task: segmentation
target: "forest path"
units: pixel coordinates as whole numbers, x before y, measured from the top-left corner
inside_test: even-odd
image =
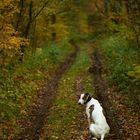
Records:
[[[83,43],[79,43],[78,45],[80,48],[80,50],[75,61],[71,67],[70,68],[63,76],[60,80],[59,83],[58,88],[56,91],[56,97],[51,108],[49,109],[51,110],[49,115],[47,119],[46,120],[46,124],[43,129],[41,135],[40,140],[87,140],[89,139],[88,128],[88,124],[85,112],[85,107],[83,106],[78,105],[78,99],[81,93],[82,91],[83,93],[83,88],[89,89],[91,85],[90,78],[92,78],[90,74],[87,70],[90,65],[90,60],[91,60],[87,51],[87,49]]]
[[[33,107],[31,107],[31,109],[28,119],[23,121],[26,121],[23,131],[19,134],[18,138],[14,138],[16,139],[23,140],[38,140],[39,138],[40,132],[44,124],[44,121],[47,117],[49,113],[49,108],[50,108],[55,97],[55,91],[58,85],[58,82],[67,69],[71,66],[74,61],[79,50],[79,49],[76,45],[75,47],[75,51],[70,54],[63,62],[61,62],[54,72],[50,77],[50,79],[47,79],[43,86],[43,88],[38,94],[38,98],[36,102],[33,104],[37,104]]]
[[[87,89],[89,88],[85,87],[86,82],[96,89],[90,91],[93,93],[93,97],[98,98],[105,110],[107,119],[111,128],[111,131],[106,140],[126,140],[120,131],[122,130],[118,124],[115,110],[112,106],[112,104],[109,100],[109,98],[107,94],[108,92],[108,88],[102,72],[104,66],[103,62],[104,64],[103,58],[99,49],[93,47],[93,45],[84,43],[88,52],[88,55],[92,58],[92,62],[89,66],[91,67],[88,70],[87,68],[76,75],[74,77],[73,83],[69,82],[64,82],[65,86],[59,90],[66,88],[67,93],[63,93],[63,95],[62,96],[62,92],[58,91],[57,95],[60,99],[58,100],[63,100],[63,96],[65,96],[65,98],[72,98],[74,101],[73,111],[75,111],[75,107],[76,109],[76,114],[73,114],[74,119],[67,125],[67,123],[65,127],[65,117],[66,119],[68,115],[69,117],[69,112],[72,111],[71,109],[72,105],[70,103],[68,106],[69,109],[67,111],[64,107],[61,111],[62,108],[60,104],[55,104],[52,108],[53,112],[50,116],[58,115],[55,113],[59,113],[58,118],[51,117],[48,119],[52,122],[46,121],[46,126],[43,131],[42,136],[39,140],[89,140],[90,136],[88,128],[88,124],[87,117],[85,113],[85,106],[78,106],[76,102],[78,101],[77,95],[79,97],[81,93],[85,90],[88,93]],[[67,80],[67,76],[62,79],[62,82],[58,83],[63,85],[63,81]],[[90,74],[90,80],[85,79],[86,76],[87,78]],[[70,93],[69,90],[74,90],[74,92]],[[64,105],[66,106],[66,102]],[[57,131],[54,129],[58,129]],[[56,122],[59,121],[59,123]],[[59,108],[57,109],[54,108]]]
[[[123,112],[123,105],[118,102],[119,100],[118,94],[113,91],[108,85],[106,79],[106,63],[102,53],[100,49],[94,47],[94,44],[90,43],[85,43],[83,42],[78,44],[79,46],[83,45],[84,50],[76,46],[76,50],[60,65],[54,75],[47,82],[44,86],[44,88],[39,95],[38,100],[39,101],[38,108],[35,108],[30,119],[29,123],[26,124],[26,128],[24,132],[20,135],[19,139],[28,140],[89,140],[90,134],[89,134],[87,118],[85,112],[85,106],[79,106],[77,103],[79,96],[83,91],[93,93],[93,97],[97,98],[102,105],[105,111],[105,115],[109,124],[111,128],[110,134],[104,140],[134,140],[132,139],[138,140],[137,137],[132,136],[127,137],[129,130],[125,129],[121,119],[119,115],[119,107]],[[122,114],[125,116],[131,116],[131,114]],[[87,61],[87,59],[90,59],[90,63]],[[126,121],[123,117],[123,121],[127,122]],[[72,45],[75,45],[72,41]]]

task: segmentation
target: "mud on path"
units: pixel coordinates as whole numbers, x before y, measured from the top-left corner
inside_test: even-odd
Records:
[[[46,119],[49,114],[49,108],[50,108],[54,98],[55,98],[55,91],[57,87],[58,83],[58,82],[62,76],[65,71],[69,68],[74,61],[79,50],[79,49],[76,45],[75,47],[75,51],[68,56],[63,62],[62,61],[51,76],[51,78],[47,80],[46,81],[44,85],[42,90],[38,93],[38,98],[36,102],[35,103],[34,109],[32,106],[28,119],[27,120],[23,120],[26,122],[25,127],[21,133],[22,134],[19,134],[18,138],[14,138],[16,139],[23,140],[38,140],[40,135],[40,132],[44,124],[44,119]],[[72,45],[74,45],[73,42]]]

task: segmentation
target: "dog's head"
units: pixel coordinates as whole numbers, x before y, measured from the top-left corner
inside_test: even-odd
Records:
[[[78,103],[80,104],[84,104],[88,103],[91,99],[91,95],[90,97],[89,93],[83,93],[82,95],[81,93]]]

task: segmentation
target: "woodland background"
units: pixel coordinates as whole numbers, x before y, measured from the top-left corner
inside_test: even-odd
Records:
[[[99,45],[104,53],[107,61],[108,80],[111,85],[115,85],[126,97],[124,101],[127,105],[132,107],[137,111],[139,110],[140,96],[140,20],[140,0],[0,0],[0,120],[1,124],[0,127],[2,131],[0,135],[6,137],[9,135],[9,130],[12,136],[16,128],[20,127],[17,123],[21,118],[23,114],[26,115],[26,109],[32,101],[33,93],[37,92],[43,81],[49,72],[53,70],[56,65],[69,54],[72,50],[70,46],[69,40],[73,40],[78,41],[83,40],[91,42],[96,40],[96,45]]]

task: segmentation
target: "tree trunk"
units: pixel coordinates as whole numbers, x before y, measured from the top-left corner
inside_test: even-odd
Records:
[[[28,38],[28,36],[30,29],[32,21],[32,13],[33,5],[33,1],[31,0],[29,7],[29,20],[26,27],[24,35],[25,38]]]
[[[51,24],[53,25],[52,32],[52,40],[56,40],[56,31],[54,25],[55,27],[56,21],[56,16],[57,15],[53,14],[51,16]]]
[[[16,31],[18,31],[18,28],[22,20],[23,16],[23,10],[24,4],[24,0],[20,0],[19,4],[20,6],[20,11],[18,15],[17,16],[17,22],[15,28]]]
[[[104,12],[107,17],[109,9],[108,6],[108,0],[104,0]]]

